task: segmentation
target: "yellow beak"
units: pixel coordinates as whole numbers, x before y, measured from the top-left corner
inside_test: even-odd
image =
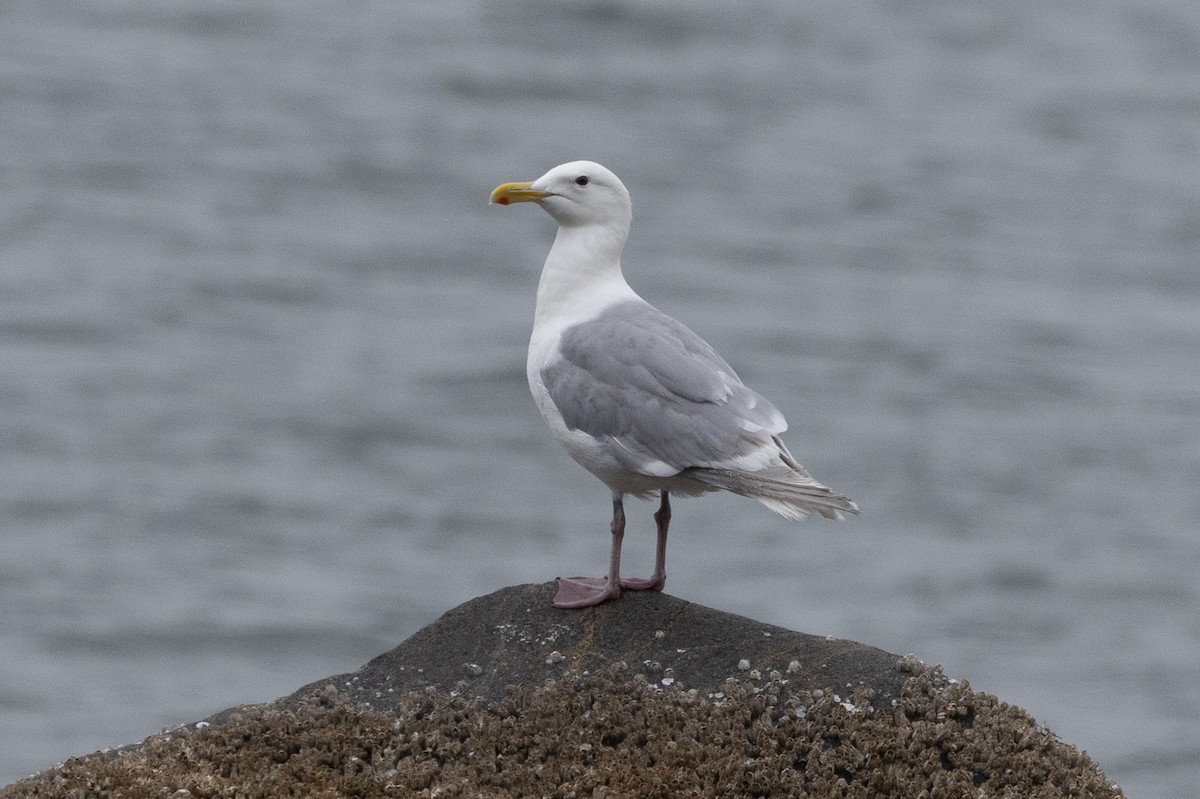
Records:
[[[490,203],[504,205],[516,202],[532,202],[550,196],[549,192],[532,189],[532,182],[511,182],[502,184],[494,189],[490,196]]]

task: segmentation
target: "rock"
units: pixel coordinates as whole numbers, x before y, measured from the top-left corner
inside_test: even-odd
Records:
[[[293,705],[301,697],[330,684],[359,702],[390,704],[396,694],[430,687],[495,702],[513,685],[539,685],[566,672],[593,673],[620,662],[653,683],[671,679],[704,692],[719,692],[729,677],[764,679],[771,671],[788,672],[788,690],[834,687],[845,693],[866,686],[884,700],[898,696],[905,676],[896,669],[897,656],[863,644],[799,633],[701,606],[659,592],[627,592],[617,601],[582,610],[562,610],[551,606],[555,583],[510,587],[464,603],[352,674],[334,676],[311,684],[280,701]]]
[[[389,797],[799,796],[820,797],[926,796],[1121,797],[1094,762],[1037,724],[1023,711],[947,678],[938,669],[857,643],[800,634],[650,592],[628,593],[619,600],[586,610],[564,611],[550,606],[554,584],[511,587],[457,607],[355,673],[327,678],[268,705],[233,708],[202,722],[155,735],[134,750],[71,759],[58,768],[0,790],[0,797],[283,795]]]

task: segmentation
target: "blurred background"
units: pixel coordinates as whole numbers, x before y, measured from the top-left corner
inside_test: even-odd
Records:
[[[624,272],[645,298],[692,326],[790,418],[789,446],[819,479],[857,499],[864,515],[844,523],[791,524],[751,501],[722,495],[676,502],[668,591],[692,601],[806,632],[849,638],[920,658],[1024,708],[1064,739],[1089,752],[1131,796],[1192,797],[1200,778],[1200,7],[1190,0],[731,3],[654,0],[431,0],[427,2],[17,0],[0,14],[0,784],[94,749],[124,744],[238,703],[268,701],[322,676],[354,670],[457,604],[504,586],[603,570],[608,546],[608,492],[555,445],[529,398],[523,369],[535,287],[555,226],[537,207],[488,207],[489,190],[579,157],[601,161],[625,179],[636,209]],[[649,572],[653,557],[652,503],[631,505],[626,569]]]

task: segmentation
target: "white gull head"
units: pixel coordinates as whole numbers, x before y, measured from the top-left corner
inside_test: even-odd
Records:
[[[563,227],[599,226],[610,229],[623,239],[628,233],[632,215],[632,205],[629,193],[624,185],[615,174],[600,164],[589,161],[573,161],[555,167],[536,180],[528,183],[508,183],[499,187],[491,194],[491,202],[504,205],[514,202],[537,202]]]

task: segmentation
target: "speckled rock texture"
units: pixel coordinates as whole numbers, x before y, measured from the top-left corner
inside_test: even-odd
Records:
[[[464,603],[352,674],[331,677],[307,686],[282,702],[292,702],[316,688],[333,685],[357,701],[386,704],[393,695],[427,687],[493,701],[503,697],[509,685],[536,685],[569,672],[584,675],[620,662],[654,682],[674,679],[701,691],[718,691],[730,676],[750,678],[774,670],[788,673],[787,690],[834,687],[845,693],[862,686],[874,690],[882,700],[897,697],[904,678],[896,669],[897,656],[862,644],[799,633],[697,605],[657,592],[627,592],[617,601],[582,610],[563,610],[552,607],[555,583],[511,587]]]
[[[618,601],[583,611],[558,611],[549,605],[553,584],[508,588],[462,605],[353,674],[329,678],[268,705],[239,707],[150,738],[137,748],[71,759],[55,769],[0,790],[0,799],[23,797],[564,797],[911,797],[922,799],[969,797],[1122,797],[1088,756],[1059,740],[1025,713],[915,660],[850,642],[803,635],[652,593],[627,594]]]

